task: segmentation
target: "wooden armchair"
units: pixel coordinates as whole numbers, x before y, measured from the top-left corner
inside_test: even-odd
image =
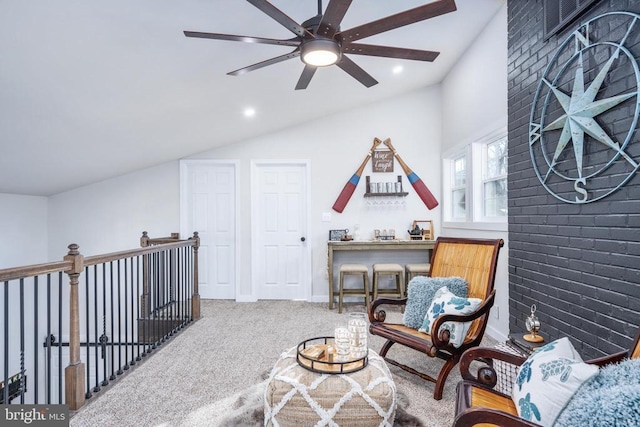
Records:
[[[527,358],[507,353],[493,348],[477,347],[466,351],[462,356],[460,362],[460,369],[463,380],[457,386],[458,397],[456,407],[456,416],[453,423],[453,427],[466,427],[477,426],[488,427],[492,426],[515,427],[540,427],[540,425],[519,417],[511,397],[492,389],[497,385],[497,374],[493,367],[493,361],[500,361],[520,366]],[[640,328],[630,350],[586,361],[588,363],[603,366],[613,363],[617,363],[626,358],[640,358]],[[472,371],[471,364],[476,361],[481,363],[479,368]]]
[[[466,279],[468,283],[468,297],[483,299],[482,303],[475,312],[464,316],[445,314],[437,318],[431,328],[431,334],[425,334],[401,324],[385,323],[386,315],[385,310],[376,310],[380,305],[405,306],[407,298],[398,299],[380,298],[373,301],[369,309],[370,333],[387,339],[379,354],[389,363],[397,366],[428,381],[435,382],[434,399],[441,400],[446,377],[458,362],[463,352],[468,349],[479,345],[485,331],[490,309],[493,305],[495,296],[494,283],[499,250],[505,243],[501,240],[451,238],[439,237],[436,242],[431,259],[430,277],[448,277],[457,276]],[[430,356],[446,360],[436,379],[385,356],[394,343],[406,346]],[[458,349],[449,342],[449,331],[445,330],[440,331],[440,326],[446,321],[473,322],[463,343]]]

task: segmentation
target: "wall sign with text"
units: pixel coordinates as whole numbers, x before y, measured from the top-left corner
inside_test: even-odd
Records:
[[[392,151],[388,150],[382,150],[380,151],[374,151],[372,157],[372,172],[394,172],[394,155]]]

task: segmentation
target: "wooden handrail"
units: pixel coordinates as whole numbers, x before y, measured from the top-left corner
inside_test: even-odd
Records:
[[[79,299],[80,277],[87,267],[110,263],[114,261],[142,256],[146,258],[150,255],[187,247],[192,247],[192,256],[190,260],[192,271],[192,276],[189,280],[193,287],[193,292],[191,296],[191,320],[197,320],[200,316],[200,296],[198,290],[198,249],[201,241],[196,231],[191,238],[184,240],[179,240],[179,233],[173,233],[168,237],[150,239],[145,231],[140,241],[142,247],[134,249],[115,252],[88,257],[84,257],[80,252],[77,244],[72,244],[68,246],[69,251],[61,261],[24,266],[5,269],[0,269],[0,283],[4,282],[5,286],[9,286],[10,282],[19,281],[22,287],[23,279],[36,278],[35,284],[38,276],[56,273],[65,273],[68,277],[69,291],[68,295],[69,301],[69,364],[65,369],[64,375],[65,383],[65,402],[71,410],[77,410],[85,404],[85,382],[86,376],[85,365],[81,357],[81,350],[80,303]],[[148,262],[142,264],[144,280],[144,289],[141,298],[141,305],[146,307],[144,298],[149,291],[148,286]],[[176,266],[172,264],[170,268],[171,274],[177,274]],[[170,263],[175,263],[172,252]]]
[[[64,260],[66,261],[60,261],[26,266],[4,269],[0,269],[0,282],[13,280],[58,272],[66,272],[71,270],[73,266],[73,262]]]
[[[134,249],[92,256],[84,258],[84,266],[96,265],[102,263],[106,263],[130,257],[145,255],[161,252],[165,250],[190,246],[197,246],[200,242],[194,238],[181,241],[174,241],[170,243],[156,244],[138,249]],[[69,272],[73,267],[73,262],[68,260],[52,262],[4,269],[0,269],[0,282],[7,281],[59,272]],[[155,242],[159,240],[169,240],[167,239],[151,239]]]
[[[119,259],[145,255],[161,252],[170,249],[171,249],[197,245],[195,239],[186,240],[172,243],[167,243],[135,249],[128,250],[93,256],[84,258],[84,262],[85,266],[95,265],[115,261]]]

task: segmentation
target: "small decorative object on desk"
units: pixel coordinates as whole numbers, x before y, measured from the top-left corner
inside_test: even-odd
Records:
[[[411,240],[434,240],[433,223],[431,220],[414,220],[411,227],[413,227],[408,231]],[[424,227],[420,227],[420,223],[425,223]]]
[[[358,358],[365,357],[368,351],[367,338],[367,327],[366,314],[361,312],[357,312],[355,313],[349,313],[348,329],[350,336],[350,353],[353,358]]]
[[[529,342],[543,342],[544,338],[538,334],[540,327],[540,323],[538,319],[535,315],[536,309],[536,305],[532,304],[531,308],[531,312],[530,316],[526,318],[525,324],[526,328],[529,333],[524,335],[523,339]]]
[[[343,237],[348,234],[349,230],[347,229],[340,229],[336,230],[329,230],[329,240],[332,241],[338,241],[343,240]]]

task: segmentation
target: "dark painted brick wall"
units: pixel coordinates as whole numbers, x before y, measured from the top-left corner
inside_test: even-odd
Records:
[[[569,336],[583,357],[588,358],[627,349],[635,336],[640,322],[640,174],[636,173],[624,187],[599,201],[583,204],[571,204],[558,200],[546,191],[536,176],[531,159],[528,131],[532,105],[539,80],[558,47],[582,22],[609,11],[626,11],[640,13],[640,2],[632,0],[601,0],[562,32],[544,41],[542,0],[508,0],[509,57],[508,61],[509,155],[509,230],[510,331],[522,331],[532,303],[536,303],[544,334],[550,339]],[[628,128],[633,116],[631,107],[601,116],[600,126],[609,130]],[[640,134],[637,130],[626,153],[640,162]],[[640,62],[640,25],[636,25],[633,37],[632,55]],[[607,79],[603,86],[624,84],[636,88],[633,79],[626,78],[621,80]]]

